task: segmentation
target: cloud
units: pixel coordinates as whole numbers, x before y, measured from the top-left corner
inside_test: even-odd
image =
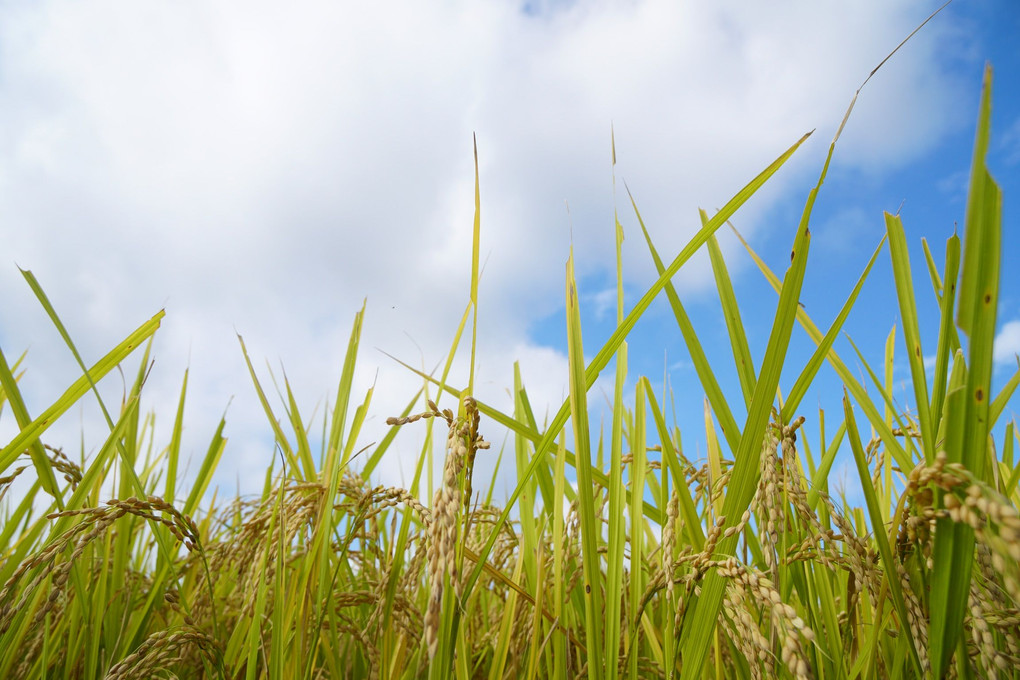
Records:
[[[166,308],[146,393],[165,436],[185,369],[190,366],[184,450],[200,457],[226,406],[228,449],[219,480],[257,489],[272,453],[271,431],[252,387],[235,333],[242,334],[264,387],[273,394],[263,360],[285,367],[305,419],[333,399],[354,314],[368,298],[354,398],[376,385],[364,443],[380,439],[385,416],[400,412],[419,381],[374,348],[429,366],[444,358],[469,299],[474,178],[471,139],[477,133],[481,179],[482,274],[478,333],[480,393],[507,407],[513,357],[522,357],[537,413],[558,406],[567,377],[562,355],[531,341],[530,325],[559,311],[572,223],[579,277],[614,267],[609,129],[616,129],[617,178],[627,180],[664,259],[670,259],[697,228],[697,207],[717,208],[806,131],[818,127],[816,138],[740,214],[741,231],[751,233],[763,213],[813,174],[853,92],[873,66],[925,17],[929,3],[871,1],[840,7],[800,2],[737,10],[718,3],[626,2],[517,3],[500,0],[442,3],[223,2],[144,3],[106,0],[83,4],[56,1],[4,3],[0,13],[0,236],[6,259],[0,271],[5,310],[0,342],[9,356],[31,346],[22,388],[36,415],[77,377],[77,369],[11,262],[35,272],[88,360],[92,362],[159,309]],[[848,125],[837,163],[878,173],[924,152],[954,120],[956,82],[937,55],[950,21],[935,21],[873,79]],[[74,443],[84,429],[87,452],[106,437],[98,411],[87,402],[50,436]],[[643,243],[632,237],[624,246],[628,284],[647,285],[652,279]],[[682,270],[674,282],[694,292],[711,285],[710,269],[701,260]],[[389,482],[407,473],[417,449],[399,436],[393,454],[402,462],[378,471]],[[103,393],[116,404],[120,378],[106,380]],[[451,383],[466,383],[466,365],[460,362]],[[638,227],[620,207],[629,236]],[[5,439],[14,428],[8,416],[0,425]]]
[[[614,288],[607,288],[594,293],[589,296],[590,302],[594,308],[592,312],[596,320],[600,321],[605,320],[607,316],[611,311],[615,312],[617,300],[617,290]]]
[[[1016,355],[1020,354],[1020,320],[1011,320],[1003,325],[994,340],[993,359],[994,363],[998,365],[1004,365],[1011,364],[1016,362]]]

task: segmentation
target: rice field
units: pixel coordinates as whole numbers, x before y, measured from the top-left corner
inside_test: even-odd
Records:
[[[446,376],[478,305],[478,181],[470,300],[441,377],[422,376],[422,390],[390,419],[388,436],[351,464],[371,396],[351,393],[364,309],[354,319],[341,381],[318,450],[286,382],[280,404],[268,398],[241,344],[278,447],[260,497],[223,499],[209,485],[226,447],[220,426],[189,489],[178,487],[185,380],[170,442],[157,452],[145,445],[152,422],[138,408],[158,313],[110,351],[41,414],[29,414],[18,387],[32,376],[0,352],[0,416],[15,419],[20,433],[0,450],[0,498],[18,477],[31,480],[29,492],[0,506],[0,678],[363,678],[405,680],[416,678],[805,678],[1020,677],[1020,530],[1016,426],[998,422],[1020,381],[1020,369],[992,392],[992,356],[1001,252],[1001,193],[984,164],[990,131],[991,69],[987,70],[980,107],[965,229],[947,240],[944,256],[923,245],[931,286],[942,313],[932,376],[924,367],[915,301],[915,283],[900,217],[885,214],[886,233],[837,316],[823,331],[798,303],[810,248],[810,217],[839,136],[835,140],[792,239],[789,267],[776,274],[744,243],[778,302],[763,361],[757,371],[715,233],[802,145],[799,139],[712,216],[681,252],[665,262],[640,223],[659,277],[632,309],[625,310],[619,276],[616,330],[586,365],[572,254],[564,272],[570,396],[548,422],[538,423],[518,371],[513,412],[502,412],[473,398],[473,385],[448,385]],[[707,399],[704,460],[692,462],[648,377],[627,381],[627,337],[644,310],[665,292]],[[886,252],[891,259],[898,305],[916,405],[910,413],[895,412],[886,370],[894,359],[890,344],[882,367],[866,367],[873,383],[864,385],[832,347],[873,265]],[[725,396],[670,279],[702,247],[710,254],[742,391]],[[75,462],[46,431],[105,376],[135,353],[142,354],[125,400],[107,412],[111,435],[90,459]],[[415,430],[422,447],[409,488],[373,486],[373,474],[399,430]],[[826,362],[845,384],[841,415],[802,414],[802,399]],[[588,391],[612,361],[615,378],[611,426],[605,437],[589,424]],[[514,461],[517,484],[508,500],[494,497],[494,479],[474,479],[475,458],[482,450]],[[866,504],[855,508],[829,493],[828,474],[841,451],[855,462]],[[422,489],[436,437],[446,442],[441,479],[431,499]],[[818,346],[812,356],[790,356],[787,346],[798,324]],[[513,432],[508,450],[493,451],[484,433],[496,424]],[[34,276],[25,276],[75,355],[74,345]],[[817,444],[798,434],[806,416],[823,418]],[[784,366],[798,378],[779,390]]]

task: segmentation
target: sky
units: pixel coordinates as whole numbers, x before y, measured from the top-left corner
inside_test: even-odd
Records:
[[[163,308],[142,409],[156,413],[157,449],[167,444],[185,370],[189,371],[183,451],[195,470],[224,412],[229,442],[215,480],[225,494],[259,492],[273,455],[272,431],[255,394],[238,342],[239,333],[273,400],[268,364],[279,378],[285,370],[306,421],[334,398],[354,315],[366,306],[353,400],[376,388],[360,441],[378,441],[421,383],[383,352],[430,369],[445,357],[469,296],[474,187],[473,139],[477,139],[481,200],[481,259],[476,396],[508,412],[514,364],[517,360],[537,414],[554,413],[567,393],[564,275],[571,243],[577,267],[586,352],[592,356],[613,330],[615,276],[614,207],[625,232],[623,271],[628,309],[657,278],[623,183],[630,189],[661,255],[669,262],[699,227],[698,208],[713,212],[806,132],[816,131],[778,174],[734,216],[734,224],[773,268],[783,272],[797,221],[851,97],[875,66],[938,6],[930,1],[864,0],[858,3],[601,1],[294,2],[9,0],[0,7],[0,345],[10,362],[27,350],[21,388],[33,416],[45,410],[80,373],[18,268],[36,275],[89,365]],[[920,244],[925,236],[940,265],[946,239],[962,225],[983,65],[995,66],[991,169],[1004,191],[1004,258],[993,391],[1011,375],[1020,346],[1020,281],[1008,263],[1020,260],[1019,217],[1013,197],[1020,195],[1020,12],[1011,0],[956,0],[905,45],[862,89],[812,217],[812,249],[802,303],[821,328],[829,326],[884,233],[883,211],[901,212],[911,250],[925,355],[934,355],[938,319]],[[698,459],[704,439],[703,394],[668,306],[658,301],[630,337],[629,395],[639,375],[648,375],[660,395],[667,374],[688,458]],[[732,402],[740,394],[708,259],[698,256],[674,280]],[[846,329],[870,362],[879,367],[887,336],[899,324],[888,253],[883,251]],[[777,299],[738,242],[725,228],[719,234],[756,361],[764,352]],[[42,437],[75,458],[98,451],[109,431],[90,395]],[[372,479],[386,485],[409,485],[422,432],[406,427]],[[838,424],[840,381],[826,368],[802,405],[809,432],[817,430],[819,406]],[[116,405],[141,360],[138,354],[100,384],[105,398]],[[797,327],[781,389],[788,389],[814,346]],[[897,403],[910,406],[909,375],[898,331]],[[8,408],[0,416],[0,441],[10,441],[17,428]],[[482,431],[498,450],[506,433],[483,421]],[[452,384],[466,384],[466,352],[454,367]],[[590,398],[596,416],[611,369]],[[842,340],[838,352],[861,374],[850,346]],[[505,461],[501,487],[512,490],[512,468]]]

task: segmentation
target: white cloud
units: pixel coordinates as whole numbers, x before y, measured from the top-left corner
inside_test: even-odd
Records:
[[[1020,320],[1013,320],[1003,324],[994,341],[993,358],[994,363],[1003,365],[1016,363],[1016,355],[1020,353]]]
[[[600,321],[604,320],[611,310],[615,313],[617,298],[617,290],[614,288],[607,288],[587,296],[594,308],[592,313],[596,319]]]
[[[556,408],[567,378],[563,355],[529,342],[528,326],[560,309],[571,221],[579,276],[614,266],[609,127],[615,125],[619,180],[625,177],[667,262],[696,228],[698,206],[718,207],[807,130],[818,127],[817,138],[739,215],[742,232],[751,232],[763,211],[814,173],[852,93],[874,65],[925,17],[930,3],[871,1],[838,7],[798,1],[757,7],[659,1],[533,4],[531,13],[506,0],[467,3],[185,2],[166,4],[104,0],[83,4],[56,0],[5,4],[0,13],[0,231],[6,261],[0,269],[4,316],[0,339],[9,358],[31,345],[23,388],[36,415],[77,376],[73,363],[11,262],[35,272],[90,362],[163,306],[167,307],[146,392],[165,432],[171,421],[184,368],[191,367],[184,450],[200,457],[231,395],[226,434],[231,438],[220,481],[257,489],[272,451],[269,429],[250,385],[234,332],[240,332],[271,396],[263,359],[285,366],[305,417],[334,394],[353,314],[369,298],[354,400],[376,381],[373,416],[366,424],[365,443],[381,437],[384,417],[400,411],[418,382],[375,350],[376,346],[416,363],[420,346],[429,367],[444,356],[467,302],[473,197],[471,134],[477,131],[481,170],[483,275],[479,332],[479,390],[496,402],[511,383],[511,359],[521,356],[537,413]],[[873,79],[858,103],[836,162],[876,173],[924,151],[949,125],[957,111],[956,84],[937,56],[952,22],[936,19]],[[647,255],[621,190],[619,210],[627,231],[625,273],[637,286],[649,282]],[[390,481],[408,480],[416,448],[397,440],[400,461],[378,472]],[[707,262],[697,261],[674,280],[693,291],[711,284]],[[88,451],[100,446],[104,432],[93,406],[80,411]],[[76,422],[52,435],[77,442]],[[14,428],[9,415],[0,424],[4,441]],[[460,364],[453,383],[462,385],[467,372]],[[115,405],[119,383],[106,391]]]

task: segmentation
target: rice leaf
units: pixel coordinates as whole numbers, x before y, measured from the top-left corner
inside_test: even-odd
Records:
[[[77,348],[44,291],[30,270],[25,270],[18,268],[41,304],[63,340],[70,350],[76,362],[88,381],[108,425],[112,429],[113,421]]]
[[[705,542],[705,538],[694,500],[686,483],[684,472],[680,467],[678,454],[669,435],[662,411],[655,399],[650,399],[649,402],[662,449],[664,467],[668,468],[676,481],[675,488],[679,497],[679,509],[685,531],[692,546],[697,550],[702,550]]]
[[[0,472],[5,471],[25,448],[34,447],[42,433],[61,415],[90,390],[93,382],[101,379],[158,329],[165,312],[161,311],[143,324],[89,369],[86,374],[78,379],[49,407],[32,421],[29,417],[5,358],[0,351],[0,379],[21,431],[0,452]],[[54,496],[58,496],[55,479],[42,451],[36,449],[33,461],[43,482],[44,488]],[[42,459],[36,459],[41,454]]]
[[[188,371],[185,369],[178,406],[171,435],[171,440],[168,448],[166,482],[164,493],[164,498],[173,504],[176,497],[176,481],[183,426],[184,409],[188,378]]]
[[[844,390],[844,411],[848,435],[870,518],[874,536],[884,568],[884,580],[890,591],[900,622],[898,629],[905,637],[914,672],[920,677],[922,672],[915,641],[912,634],[905,602],[897,573],[896,564],[886,531],[884,513],[884,503],[880,501],[874,488],[857,427],[848,393]]]
[[[587,404],[587,385],[585,380],[583,346],[581,334],[580,314],[573,263],[572,251],[566,269],[567,328],[570,372],[570,410],[576,449],[577,492],[580,505],[579,512],[581,529],[585,630],[588,643],[588,675],[595,680],[605,677],[602,610],[603,596],[603,580],[601,576],[599,549],[601,526],[595,511],[595,492],[591,476],[591,456]],[[487,554],[483,551],[479,556],[484,560]],[[518,490],[524,486],[519,482]]]
[[[886,448],[897,461],[908,461],[906,453],[877,409],[865,389],[846,365],[835,350],[830,348],[826,357],[858,405],[867,417],[870,424],[877,432]],[[734,230],[758,267],[776,292],[780,292],[781,286],[778,278],[743,238]],[[816,345],[821,343],[824,336],[803,308],[797,310],[797,319]],[[911,465],[904,463],[908,469]]]
[[[934,273],[936,293],[941,292],[940,302],[940,322],[938,343],[936,353],[930,412],[933,422],[932,428],[934,432],[939,432],[944,407],[949,360],[961,346],[956,328],[953,322],[953,312],[956,302],[956,292],[959,269],[960,251],[960,239],[956,233],[946,241],[945,278],[944,283],[937,281],[938,273]]]
[[[708,250],[723,313],[729,335],[731,347],[746,407],[750,403],[756,379],[756,374],[746,335],[730,277],[716,237],[714,233],[707,241]],[[704,210],[699,210],[703,226],[708,222],[708,216]]]
[[[836,318],[818,344],[815,351],[808,362],[802,370],[788,394],[782,410],[782,418],[784,422],[792,422],[803,398],[829,353],[844,324],[855,304],[858,296],[875,262],[885,243],[885,237],[883,237]]]
[[[949,395],[946,452],[949,461],[960,463],[978,479],[983,479],[990,422],[990,389],[1000,268],[1002,198],[1001,191],[990,175],[985,164],[990,134],[992,71],[989,65],[985,70],[968,200],[957,321],[960,330],[969,336],[969,351],[965,392]],[[937,522],[933,559],[934,563],[931,597],[933,611],[945,611],[945,616],[932,617],[930,635],[934,676],[939,678],[947,671],[962,631],[973,564],[974,532],[970,526],[943,518]]]
[[[828,165],[828,159],[818,185],[811,191],[798,228],[791,253],[791,264],[784,278],[772,330],[740,440],[739,448],[734,452],[734,466],[723,508],[726,528],[735,526],[752,499],[757,481],[762,442],[789,343],[795,317],[799,308],[799,298],[805,272],[810,240],[808,225],[815,198]],[[687,680],[700,676],[717,620],[724,593],[725,581],[714,569],[706,577],[701,594],[688,613],[680,642],[684,665],[682,677]],[[733,554],[739,534],[733,534],[717,542],[715,555],[725,556]]]
[[[623,447],[624,407],[623,392],[626,381],[628,364],[627,343],[623,341],[616,353],[611,435],[608,495],[608,540],[606,558],[605,640],[606,666],[606,677],[610,680],[616,680],[619,673],[621,626],[621,608],[625,573],[624,554],[625,540],[624,509],[626,496],[623,479]],[[616,261],[617,324],[623,323],[624,315],[624,295],[622,269],[622,248],[624,233],[614,206]],[[611,143],[614,169],[615,165],[615,137]],[[613,180],[615,204],[615,171]],[[632,486],[632,492],[638,487]]]
[[[631,500],[629,509],[630,525],[630,573],[629,594],[630,610],[627,619],[634,628],[633,635],[628,634],[628,639],[632,640],[628,656],[629,660],[629,679],[635,680],[639,677],[638,666],[638,651],[633,648],[636,644],[636,630],[641,623],[639,607],[645,589],[644,566],[644,518],[642,508],[642,497],[647,469],[646,452],[646,380],[639,380],[635,388],[634,425],[630,442],[632,455],[632,461],[630,470]],[[619,646],[618,640],[613,640],[614,645]],[[651,642],[652,638],[646,638]]]
[[[924,358],[917,318],[917,308],[914,294],[909,255],[902,223],[899,216],[885,213],[885,218],[894,278],[896,288],[914,391],[915,405],[918,415],[923,450],[926,461],[930,464],[934,461],[935,453],[934,427],[930,411],[930,404]]]
[[[994,427],[997,423],[1001,415],[1020,384],[1020,367],[1017,369],[1006,383],[992,402],[989,411],[989,427]]]
[[[729,405],[726,400],[713,370],[703,349],[700,341],[672,283],[668,281],[664,287],[670,304],[696,372],[709,401],[719,421],[730,450],[735,450],[739,441],[739,430]],[[657,250],[653,244],[635,201],[631,195],[632,205],[658,273],[662,276],[665,269]]]
[[[264,392],[250,359],[242,336],[238,333],[237,337],[257,395],[274,433],[276,443],[280,448],[288,465],[293,469],[298,469],[300,464],[286,435],[283,430],[279,420],[275,415]]]

